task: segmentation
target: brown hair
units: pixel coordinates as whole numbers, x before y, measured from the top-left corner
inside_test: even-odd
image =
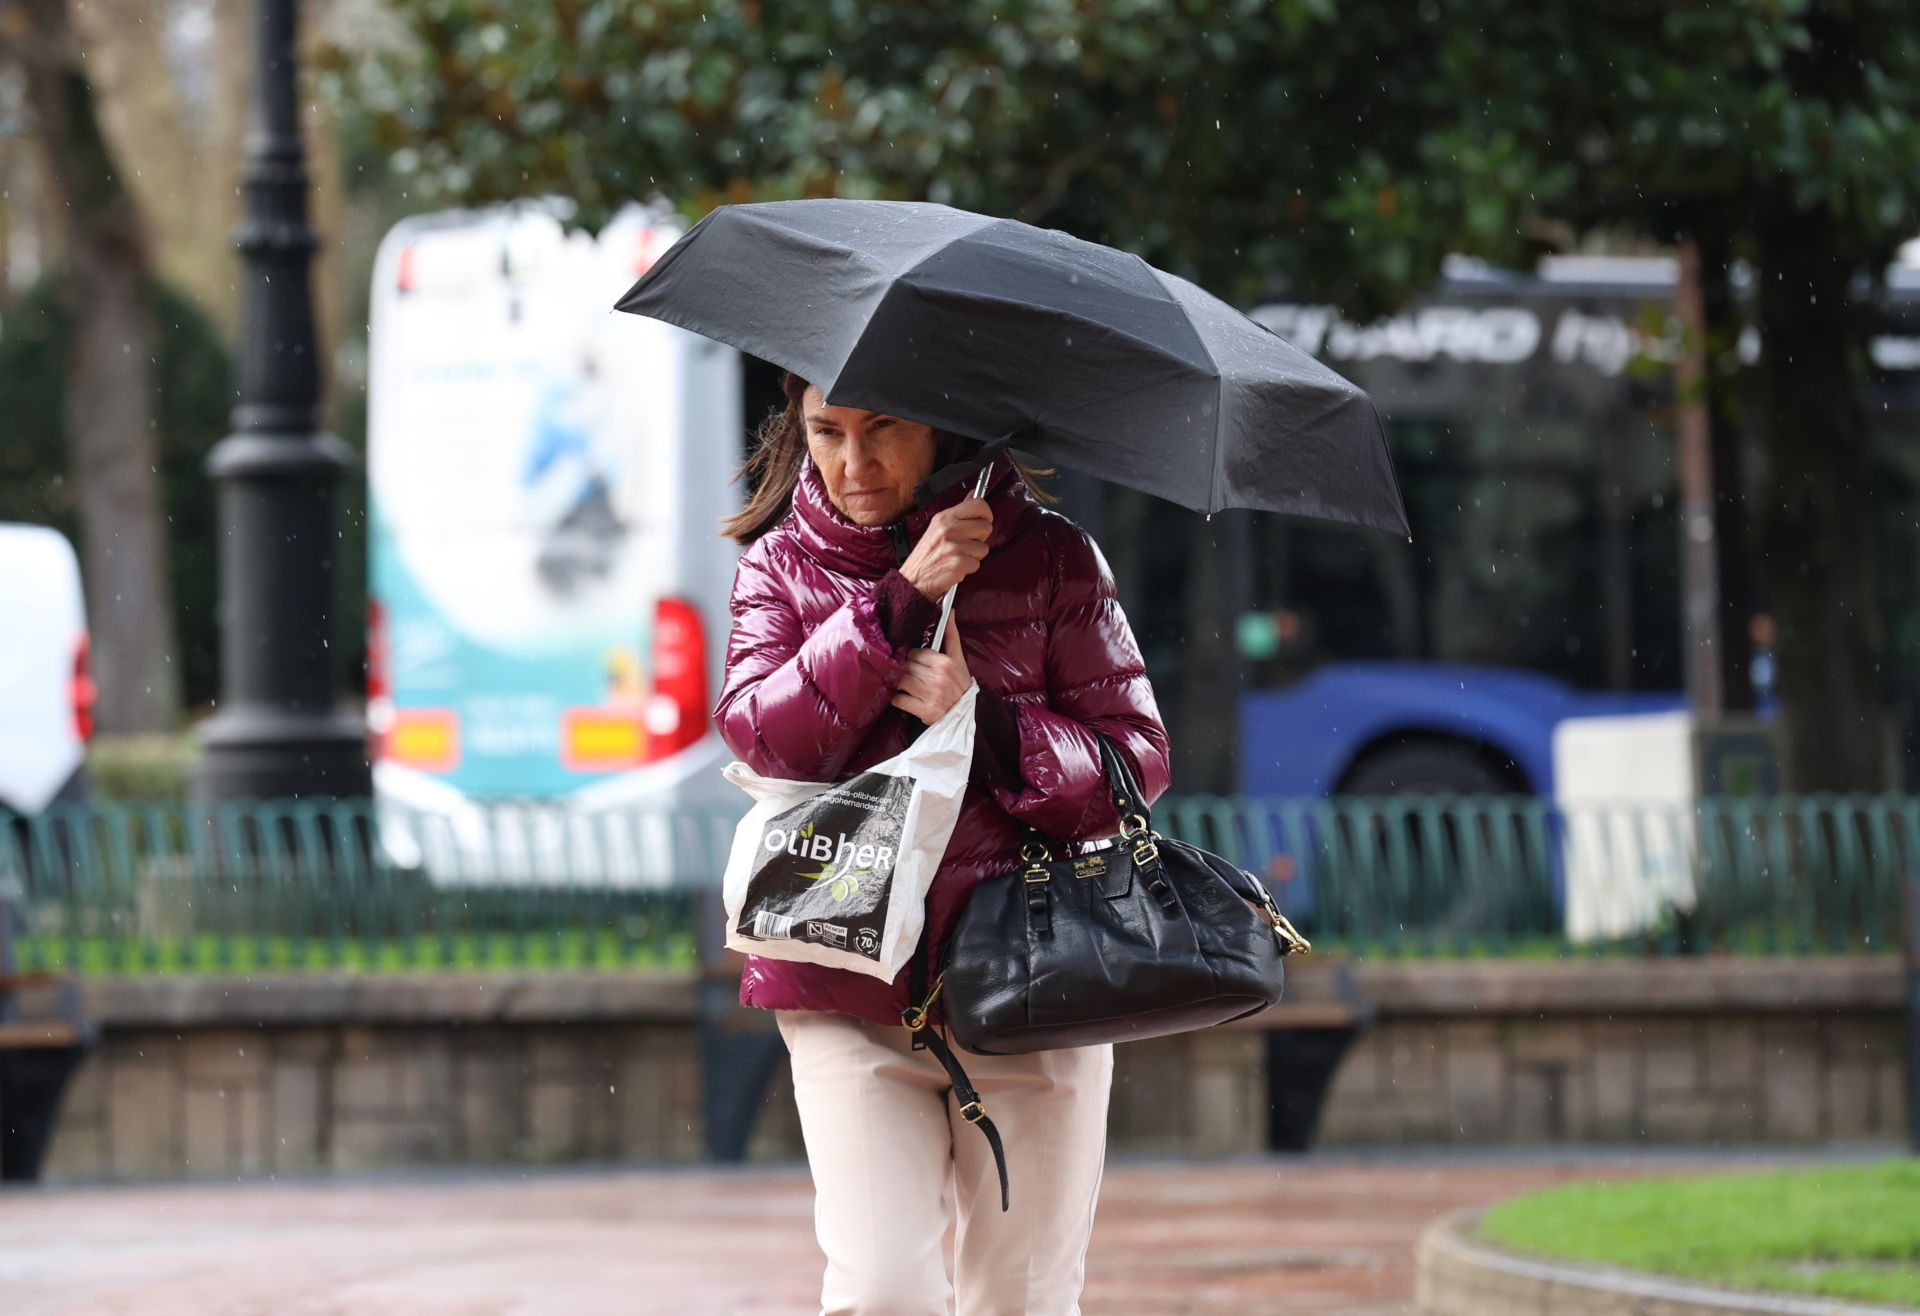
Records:
[[[721,533],[741,544],[751,543],[779,523],[787,515],[794,490],[809,459],[802,402],[810,384],[792,372],[785,372],[781,384],[787,402],[783,410],[770,412],[755,431],[753,449],[735,475],[735,482],[745,481],[750,492],[745,507],[720,523]],[[935,428],[936,455],[935,470],[961,460],[980,445],[975,441]],[[1014,469],[1030,491],[1042,502],[1053,503],[1058,500],[1040,485],[1039,478],[1053,475],[1052,468],[1031,467],[1013,456]]]

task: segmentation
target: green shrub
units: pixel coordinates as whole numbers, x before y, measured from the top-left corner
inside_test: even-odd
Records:
[[[95,741],[88,753],[88,769],[95,801],[125,804],[174,803],[186,798],[198,750],[193,734],[186,734],[107,738]]]

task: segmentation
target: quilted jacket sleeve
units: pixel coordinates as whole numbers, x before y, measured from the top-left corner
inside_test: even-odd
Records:
[[[904,668],[906,650],[888,639],[872,591],[858,593],[809,633],[784,585],[789,577],[764,539],[743,555],[736,574],[730,606],[733,619],[723,687],[715,712],[719,733],[731,750],[758,773],[792,780],[833,781],[875,722],[886,713]]]
[[[1066,841],[1111,834],[1117,825],[1094,732],[1106,735],[1129,762],[1150,804],[1169,784],[1169,744],[1137,644],[1119,604],[1110,570],[1091,539],[1063,520],[1049,527],[1052,582],[1045,653],[1046,703],[1008,700],[1019,729],[1019,783],[996,785],[993,793],[1000,806],[1051,838]]]

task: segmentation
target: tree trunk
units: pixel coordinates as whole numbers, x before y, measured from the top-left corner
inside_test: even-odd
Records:
[[[1857,404],[1858,359],[1864,355],[1866,309],[1851,297],[1849,266],[1835,258],[1836,236],[1825,212],[1803,212],[1783,197],[1770,204],[1759,225],[1761,371],[1767,491],[1760,511],[1764,566],[1775,626],[1787,785],[1795,791],[1876,791],[1888,785],[1881,665],[1882,631],[1875,600],[1866,429]]]
[[[1252,563],[1251,514],[1245,511],[1227,511],[1208,518],[1194,517],[1185,577],[1186,606],[1182,685],[1170,724],[1173,742],[1173,772],[1181,792],[1226,794],[1237,790],[1235,748],[1239,741],[1238,716],[1246,672],[1237,648],[1237,625],[1251,604],[1247,576]]]
[[[1709,402],[1715,510],[1715,537],[1719,599],[1718,641],[1724,706],[1728,712],[1751,713],[1757,705],[1752,680],[1753,642],[1750,628],[1755,610],[1754,559],[1747,491],[1746,437],[1730,403],[1743,314],[1730,284],[1731,245],[1724,234],[1708,229],[1701,234],[1703,292],[1709,348]]]
[[[99,689],[98,724],[103,733],[122,734],[171,730],[177,720],[178,696],[163,540],[152,368],[158,336],[146,290],[149,266],[138,215],[100,131],[66,0],[24,0],[30,26],[21,53],[45,176],[62,216],[74,344],[67,368],[65,414],[70,469],[82,531],[82,555]]]

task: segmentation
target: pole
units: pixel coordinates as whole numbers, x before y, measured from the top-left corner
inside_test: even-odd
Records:
[[[307,178],[298,124],[297,0],[256,0],[256,67],[243,183],[247,209],[235,243],[245,265],[245,289],[233,429],[208,458],[208,473],[219,482],[222,694],[218,711],[202,728],[196,795],[206,803],[251,799],[365,795],[371,790],[364,724],[338,706],[338,650],[333,641],[338,549],[337,486],[354,456],[337,438],[319,432],[319,370],[309,268],[317,240],[307,218]]]
[[[1674,309],[1683,329],[1682,353],[1676,369],[1680,545],[1683,598],[1684,674],[1689,704],[1698,725],[1707,726],[1717,721],[1726,704],[1718,644],[1719,616],[1718,552],[1716,547],[1714,477],[1708,390],[1708,351],[1700,246],[1689,238],[1680,244]]]

